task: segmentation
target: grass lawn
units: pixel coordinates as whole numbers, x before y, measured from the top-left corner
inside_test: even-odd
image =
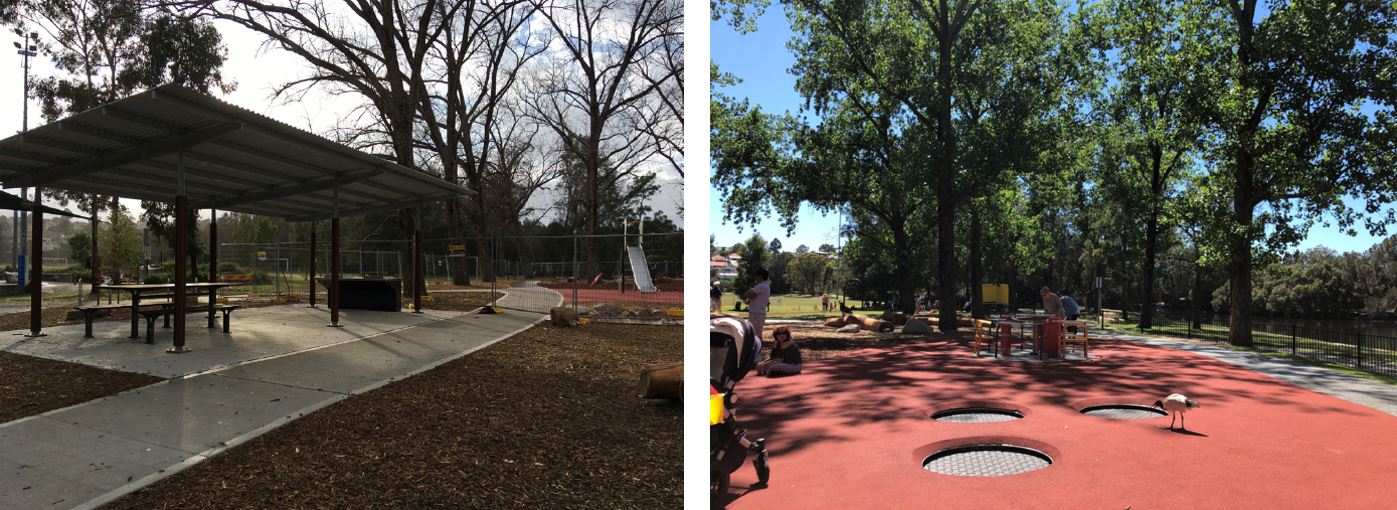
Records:
[[[545,324],[423,373],[328,406],[114,502],[107,509],[210,508],[675,508],[682,506],[682,406],[678,403],[642,400],[636,396],[639,369],[647,364],[682,360],[682,332],[679,326],[596,324],[573,328],[556,328]]]
[[[791,318],[811,318],[832,317],[842,315],[837,307],[838,299],[835,295],[830,295],[830,301],[837,308],[832,312],[820,312],[820,296],[816,295],[812,296],[791,294],[771,296],[771,305],[768,312],[768,317]],[[738,299],[738,295],[731,293],[724,293],[722,299],[723,312],[728,312],[732,310],[734,304]],[[857,311],[853,313],[868,315],[881,315],[881,310],[868,310],[866,311]],[[847,305],[854,306],[860,302],[851,299]],[[744,313],[746,308],[744,302]]]

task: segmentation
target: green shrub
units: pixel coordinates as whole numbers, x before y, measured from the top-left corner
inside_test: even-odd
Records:
[[[169,273],[165,273],[153,273],[146,276],[144,282],[148,284],[166,284],[170,283],[172,279]]]
[[[234,262],[228,261],[219,262],[219,274],[243,274],[247,272],[241,266]]]

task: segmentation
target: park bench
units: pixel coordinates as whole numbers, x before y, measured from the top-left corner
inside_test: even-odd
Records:
[[[174,312],[174,303],[158,303],[159,309],[141,310],[140,314],[146,321],[146,344],[154,344],[154,322],[157,317],[164,317],[164,328],[170,328],[170,317]],[[230,333],[230,313],[241,306],[232,304],[214,305],[213,310],[222,312],[222,333]],[[207,311],[207,307],[188,308],[187,313],[197,313]]]
[[[131,304],[92,304],[90,305],[84,305],[73,308],[82,313],[84,318],[85,330],[84,338],[93,338],[93,323],[99,312],[110,310],[130,310]],[[143,304],[142,308],[149,306],[157,306],[161,303],[152,303],[148,304]]]

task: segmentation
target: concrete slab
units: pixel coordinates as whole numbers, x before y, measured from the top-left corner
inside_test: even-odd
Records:
[[[118,486],[164,468],[188,456],[186,452],[43,417],[0,428],[0,505],[2,509],[68,508],[106,492],[111,487]]]
[[[266,382],[300,388],[349,393],[379,382],[401,377],[415,369],[481,346],[507,333],[526,326],[539,318],[533,314],[507,313],[499,315],[468,315],[426,324],[357,341],[250,364],[240,365],[216,373],[223,376]]]
[[[225,441],[253,430],[278,417],[294,414],[299,410],[335,396],[330,393],[269,383],[206,374],[201,376],[175,380],[142,388],[120,396],[71,409],[47,418],[186,452],[191,455],[219,446]]]
[[[328,311],[323,308],[312,309],[299,304],[238,310],[233,313],[231,332],[225,335],[219,328],[207,329],[202,315],[192,315],[187,326],[187,345],[192,352],[177,355],[166,353],[172,342],[172,330],[156,327],[156,345],[145,345],[142,340],[128,340],[129,323],[124,321],[94,323],[94,338],[83,339],[83,325],[74,325],[46,328],[47,337],[25,340],[22,336],[0,333],[0,350],[131,372],[145,373],[170,378],[263,358],[334,344],[415,325],[456,314],[452,312],[428,311],[422,314],[352,310],[342,311],[341,320],[347,326],[340,328],[327,328]]]

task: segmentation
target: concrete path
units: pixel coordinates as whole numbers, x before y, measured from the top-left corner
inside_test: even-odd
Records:
[[[218,359],[197,359],[198,349],[188,355],[163,354],[163,347],[129,342],[121,348],[159,347],[157,352],[141,353],[155,360],[142,367],[163,374],[182,374],[170,380],[79,405],[0,425],[0,508],[93,508],[176,472],[317,409],[393,381],[431,368],[494,343],[538,322],[541,316],[513,311],[501,315],[439,313],[426,317],[409,313],[390,313],[393,317],[360,314],[369,322],[378,318],[380,325],[359,322],[338,330],[318,326],[329,334],[311,343],[294,337],[309,329],[304,327],[282,326],[283,334],[276,335],[274,324],[255,340],[236,337],[238,342],[253,350],[259,341],[282,343],[248,362],[220,363]],[[336,333],[357,337],[341,341],[329,341]],[[258,321],[242,320],[242,330],[255,330],[251,323]],[[99,344],[94,348],[110,354],[113,346]],[[297,311],[281,310],[281,318],[293,317]]]
[[[1101,334],[1100,336],[1166,347],[1201,354],[1283,380],[1304,388],[1336,397],[1397,416],[1397,386],[1317,366],[1309,365],[1260,353],[1228,349],[1223,347],[1165,338],[1119,334]]]

